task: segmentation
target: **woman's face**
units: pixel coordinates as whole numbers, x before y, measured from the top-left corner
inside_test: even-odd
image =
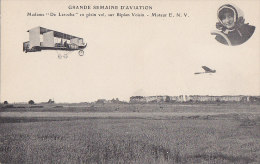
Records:
[[[221,20],[224,26],[225,26],[229,29],[232,29],[235,25],[234,18],[232,14],[227,12],[226,14],[225,12],[223,19]]]

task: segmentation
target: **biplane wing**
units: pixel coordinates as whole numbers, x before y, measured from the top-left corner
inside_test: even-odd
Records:
[[[38,27],[34,28],[30,30],[26,31],[29,32],[35,30],[39,30],[40,34],[42,34],[42,35],[49,32],[53,32],[54,37],[60,38],[67,39],[69,40],[74,38],[83,39],[83,38],[75,36],[61,32],[54,30],[49,29],[42,27]]]

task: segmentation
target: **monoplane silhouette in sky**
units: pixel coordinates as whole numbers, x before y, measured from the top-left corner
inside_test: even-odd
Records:
[[[202,68],[206,71],[204,72],[196,72],[193,74],[198,74],[211,73],[216,73],[216,70],[213,70],[209,68],[206,66],[202,66]]]

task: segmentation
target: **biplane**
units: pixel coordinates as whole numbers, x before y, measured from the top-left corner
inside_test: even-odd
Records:
[[[213,70],[209,68],[206,66],[202,66],[202,68],[206,71],[204,72],[196,72],[193,74],[197,74],[210,73],[216,73],[216,70]]]
[[[78,51],[79,56],[83,56],[84,54],[83,48],[84,49],[88,45],[84,43],[83,38],[78,37],[60,32],[53,30],[41,27],[35,27],[35,28],[28,30],[29,34],[29,41],[23,43],[23,50],[25,53],[30,52],[35,52],[45,50],[57,50],[57,54],[60,51],[65,52],[63,56],[64,58],[68,58],[68,53],[75,51]],[[62,59],[62,54],[58,54],[58,57]]]

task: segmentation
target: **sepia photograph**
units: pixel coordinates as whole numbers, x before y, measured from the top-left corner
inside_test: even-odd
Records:
[[[237,0],[222,1],[202,0],[198,1],[190,0],[181,1],[177,0],[138,0],[130,1],[116,0],[58,0],[54,1],[44,0],[0,0],[1,25],[0,38],[0,164],[70,163],[81,164],[196,164],[256,164],[260,163],[260,21],[260,1],[256,0],[245,1]]]

